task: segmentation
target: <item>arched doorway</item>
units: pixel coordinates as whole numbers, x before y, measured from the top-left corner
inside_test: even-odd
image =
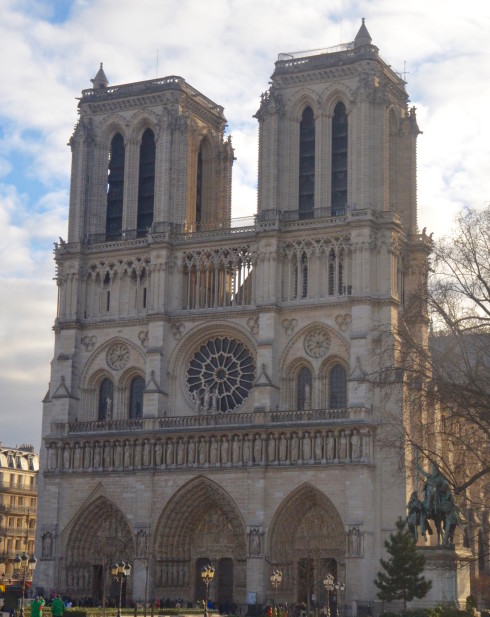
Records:
[[[154,578],[156,595],[163,598],[177,596],[195,601],[205,599],[205,587],[200,575],[203,565],[211,564],[215,568],[216,574],[210,587],[209,598],[218,605],[225,609],[235,603],[244,603],[246,593],[246,535],[244,523],[236,505],[226,491],[216,483],[204,477],[199,477],[186,484],[173,496],[164,510],[157,525],[155,540],[156,560]]]
[[[66,548],[66,563],[63,589],[67,595],[76,598],[90,597],[101,603],[104,601],[117,603],[119,590],[111,575],[111,564],[115,561],[125,560],[132,563],[134,558],[134,540],[129,526],[122,512],[110,501],[104,497],[99,497],[80,511],[68,533]],[[124,583],[122,593],[123,605],[130,601],[130,580],[128,586]]]
[[[332,574],[336,580],[345,580],[345,538],[344,527],[339,514],[331,502],[321,491],[309,484],[304,484],[291,493],[279,507],[272,521],[268,536],[267,559],[271,571],[266,577],[269,586],[268,595],[271,599],[275,593],[270,584],[270,574],[275,567],[283,572],[282,584],[275,595],[275,601],[293,603],[312,603],[318,606],[325,606],[327,602],[323,581],[327,574]],[[336,601],[335,595],[329,595],[331,607]]]

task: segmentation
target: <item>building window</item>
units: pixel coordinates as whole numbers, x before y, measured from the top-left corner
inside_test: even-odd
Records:
[[[130,397],[129,414],[129,418],[141,418],[143,414],[143,398],[145,387],[145,380],[139,376],[134,378],[131,382],[130,387]]]
[[[313,218],[314,214],[314,196],[315,174],[315,124],[314,115],[312,110],[309,106],[304,109],[300,125],[299,156],[299,219]]]
[[[144,236],[153,223],[154,205],[155,167],[155,145],[154,134],[151,129],[147,129],[143,134],[140,150],[138,198],[137,230],[138,236]]]
[[[106,378],[101,382],[99,389],[98,414],[98,420],[103,421],[111,419],[112,415],[113,395],[113,384],[110,379]]]
[[[301,262],[302,284],[302,298],[307,298],[308,292],[308,261],[306,253],[302,254]]]
[[[255,380],[255,365],[254,360],[248,348],[240,341],[226,337],[211,339],[201,346],[191,359],[187,371],[187,388],[196,410],[200,412],[223,412],[232,411],[238,408],[250,394]]]
[[[117,133],[112,139],[110,148],[108,168],[107,193],[106,232],[106,240],[115,240],[120,239],[122,230],[123,198],[124,182],[125,149],[122,134]]]
[[[299,372],[297,378],[296,392],[297,404],[297,410],[306,410],[311,409],[312,374],[310,370],[306,367],[302,367]]]
[[[329,395],[330,403],[329,407],[332,409],[341,409],[346,407],[347,403],[346,378],[346,372],[344,366],[337,364],[333,366],[330,372],[330,382]]]
[[[347,202],[347,159],[348,137],[348,126],[346,109],[344,104],[340,102],[335,106],[332,122],[332,171],[331,194],[331,216],[344,215]]]

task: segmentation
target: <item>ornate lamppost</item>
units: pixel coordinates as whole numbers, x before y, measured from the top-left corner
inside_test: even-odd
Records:
[[[21,556],[17,555],[14,560],[14,568],[17,575],[21,574],[22,580],[22,591],[21,604],[20,617],[24,617],[24,611],[25,589],[27,579],[31,578],[37,564],[37,560],[34,554],[29,558],[25,551]]]
[[[343,592],[345,589],[345,584],[342,582],[336,582],[334,576],[331,574],[327,574],[323,580],[323,584],[326,590],[327,596],[327,617],[331,617],[330,612],[330,593],[336,593],[339,591]],[[338,597],[337,595],[336,611],[338,614]],[[334,617],[338,617],[335,614]]]
[[[274,608],[276,611],[276,603],[277,605],[276,598],[277,590],[281,584],[283,575],[282,573],[283,572],[278,569],[274,569],[270,577],[271,584],[274,590],[274,595],[273,600],[274,604]]]
[[[209,590],[209,586],[214,578],[215,573],[215,569],[209,564],[201,568],[201,577],[206,587],[205,602],[204,613],[204,617],[208,617],[208,606]]]
[[[131,574],[131,565],[122,560],[118,563],[114,562],[111,567],[111,572],[114,579],[119,585],[119,597],[118,610],[117,617],[121,617],[122,588],[123,584]]]

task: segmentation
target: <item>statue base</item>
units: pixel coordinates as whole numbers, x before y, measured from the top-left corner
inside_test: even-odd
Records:
[[[470,568],[471,554],[468,549],[460,548],[456,549],[454,545],[444,546],[419,547],[416,549],[426,557],[426,563],[424,574],[425,578],[432,581],[432,587],[424,599],[416,599],[409,603],[411,608],[428,607],[441,603],[449,603],[454,604],[463,609],[465,608],[466,599],[470,594]]]

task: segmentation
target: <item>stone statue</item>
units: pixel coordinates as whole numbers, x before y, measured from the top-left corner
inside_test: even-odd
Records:
[[[134,467],[139,468],[141,467],[141,443],[137,442],[134,449]]]
[[[177,465],[181,467],[184,463],[184,458],[185,448],[183,440],[179,440],[177,448]]]
[[[294,434],[291,440],[291,462],[293,463],[297,462],[297,461],[299,457],[299,440],[296,434]]]
[[[112,399],[109,397],[107,397],[105,402],[106,404],[105,416],[105,420],[108,421],[112,419]]]
[[[274,462],[275,460],[276,455],[275,450],[276,452],[276,447],[274,435],[271,434],[269,437],[268,448],[268,461],[270,462]]]
[[[211,396],[211,409],[212,413],[216,413],[218,410],[218,394],[217,387],[213,392]]]
[[[69,447],[65,447],[63,453],[63,468],[65,469],[69,469],[70,465],[70,452]]]
[[[303,439],[303,460],[306,461],[310,461],[311,459],[311,440],[307,431]]]
[[[250,460],[250,441],[249,437],[246,436],[244,439],[243,450],[243,463],[247,464]]]
[[[174,446],[173,441],[169,440],[166,445],[166,465],[169,466],[173,465],[174,461]]]
[[[317,461],[321,461],[322,459],[322,438],[320,434],[318,434],[315,438],[314,450],[315,454],[315,460]]]
[[[262,443],[261,439],[259,435],[257,435],[255,439],[254,446],[254,460],[257,464],[261,462],[262,454]]]
[[[342,430],[341,435],[339,441],[339,459],[344,461],[347,457],[347,441],[344,430],[343,432]]]
[[[226,465],[228,463],[229,449],[228,439],[224,436],[221,443],[221,463]]]
[[[408,511],[407,522],[410,533],[411,532],[414,542],[417,542],[418,536],[418,527],[421,522],[421,516],[424,508],[424,504],[419,500],[418,496],[417,491],[413,491],[407,506]]]
[[[211,396],[210,388],[208,384],[206,384],[204,389],[203,410],[206,414],[210,410],[210,406]]]
[[[97,470],[100,466],[101,462],[101,448],[98,442],[97,442],[94,449],[93,467]]]
[[[161,442],[157,442],[155,445],[155,464],[156,466],[160,466],[162,462],[162,446]]]
[[[206,443],[204,439],[202,439],[199,444],[199,464],[202,465],[206,463]]]
[[[131,465],[131,446],[129,442],[126,442],[124,449],[124,466],[126,467],[130,467]]]
[[[195,441],[191,440],[188,445],[187,461],[188,465],[193,465],[195,462]]]
[[[214,466],[217,462],[218,454],[218,445],[215,438],[213,437],[211,442],[210,451],[210,464]]]
[[[236,436],[233,438],[232,449],[232,460],[233,464],[235,464],[239,463],[240,457],[240,445],[239,438],[240,437]]]
[[[201,413],[201,403],[199,394],[198,390],[194,390],[191,395],[192,398],[195,406],[196,411],[198,415]]]
[[[287,459],[287,440],[284,434],[281,437],[279,447],[279,458],[281,462],[285,462]]]
[[[305,389],[304,396],[305,394],[304,403],[304,409],[306,410],[310,410],[311,408],[311,388],[310,386],[307,382],[305,385]]]
[[[143,448],[143,466],[146,467],[150,466],[151,460],[151,452],[150,443],[146,440],[145,440]]]
[[[328,461],[330,461],[334,460],[335,456],[335,438],[333,433],[329,432],[327,439],[326,453],[326,457]]]
[[[351,437],[351,456],[352,460],[359,460],[360,458],[360,439],[359,434],[355,431],[354,431]]]

